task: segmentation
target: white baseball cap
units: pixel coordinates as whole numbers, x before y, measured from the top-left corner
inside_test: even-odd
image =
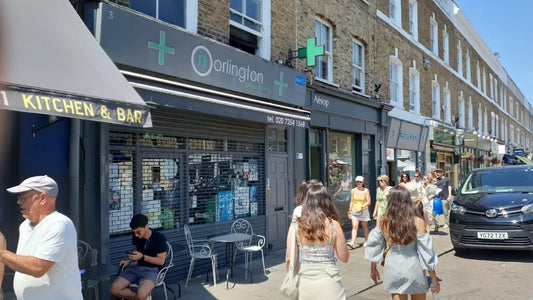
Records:
[[[361,181],[359,182],[364,182],[364,177],[362,176],[357,176],[355,179],[356,182]]]
[[[56,182],[51,178],[45,175],[40,176],[36,176],[28,178],[23,181],[18,185],[7,189],[8,192],[15,194],[25,192],[31,190],[39,191],[40,192],[44,192],[50,196],[57,197],[58,193],[58,186]]]

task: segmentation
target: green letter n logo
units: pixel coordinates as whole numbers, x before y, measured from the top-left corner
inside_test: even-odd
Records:
[[[196,74],[203,77],[209,75],[213,67],[213,60],[210,52],[207,47],[202,45],[198,45],[192,50],[191,55],[190,62],[191,60],[191,65]]]
[[[198,68],[205,69],[207,66],[207,56],[204,54],[199,54],[197,64]]]

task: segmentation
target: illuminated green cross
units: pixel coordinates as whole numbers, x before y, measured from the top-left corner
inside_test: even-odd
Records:
[[[288,84],[283,81],[284,73],[285,72],[280,72],[280,80],[274,80],[274,83],[277,85],[279,85],[279,96],[282,96],[283,94],[283,88],[287,88],[288,86]]]
[[[166,52],[173,55],[175,54],[175,52],[174,48],[169,47],[165,46],[165,33],[164,31],[160,31],[160,39],[159,44],[149,41],[148,43],[148,47],[152,49],[158,50],[159,54],[159,58],[158,63],[160,65],[164,65],[164,58],[165,52]]]
[[[316,46],[316,38],[308,38],[306,44],[307,48],[299,48],[298,51],[298,58],[306,58],[306,62],[307,66],[315,66],[316,62],[316,57],[319,56],[324,55],[324,45]]]

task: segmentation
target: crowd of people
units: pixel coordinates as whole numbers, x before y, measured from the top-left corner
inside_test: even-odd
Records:
[[[338,211],[332,198],[321,182],[317,180],[303,181],[299,188],[295,200],[295,208],[287,237],[286,264],[288,269],[291,259],[299,264],[298,299],[345,299],[342,277],[336,264],[337,260],[348,263],[350,249],[355,249],[358,229],[360,222],[364,236],[365,259],[370,262],[370,277],[376,284],[382,280],[377,266],[380,262],[384,267],[383,279],[385,290],[394,299],[407,299],[408,295],[413,299],[425,299],[427,292],[440,293],[440,284],[435,271],[438,263],[438,258],[433,248],[431,233],[437,233],[440,225],[437,219],[441,214],[447,213],[452,194],[451,180],[443,176],[443,170],[438,169],[433,173],[423,175],[417,170],[412,179],[407,173],[401,174],[399,184],[393,187],[389,185],[389,177],[381,174],[377,179],[378,185],[372,217],[376,220],[376,227],[369,233],[368,223],[371,219],[369,208],[372,202],[370,192],[364,185],[364,179],[361,175],[355,178],[356,187],[350,190],[348,216],[352,224],[351,240],[345,240]],[[291,252],[292,240],[296,238],[295,251]],[[346,190],[341,187],[333,197]],[[443,207],[442,211],[432,207]]]

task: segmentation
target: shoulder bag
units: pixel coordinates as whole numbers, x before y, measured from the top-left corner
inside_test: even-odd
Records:
[[[290,258],[289,269],[286,275],[280,288],[281,293],[285,296],[291,299],[298,299],[298,285],[299,275],[295,267],[294,257],[296,244],[296,226],[293,226],[293,237],[291,243],[291,253]]]

